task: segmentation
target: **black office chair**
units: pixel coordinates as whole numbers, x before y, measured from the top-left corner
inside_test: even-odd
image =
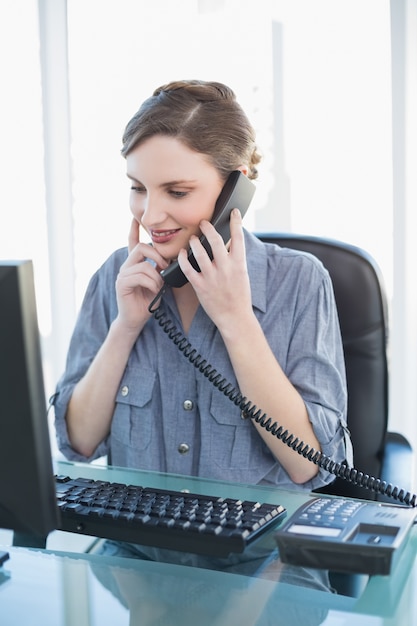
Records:
[[[320,259],[329,272],[332,280],[339,317],[346,365],[348,396],[348,413],[347,420],[354,448],[354,465],[360,471],[412,492],[413,484],[413,451],[405,437],[398,433],[387,431],[388,419],[387,311],[386,295],[380,271],[372,257],[360,248],[338,241],[320,237],[281,233],[254,233],[263,241],[311,253]],[[375,494],[366,488],[354,485],[341,478],[337,478],[332,485],[326,488],[324,492],[346,496],[393,502],[389,497]]]

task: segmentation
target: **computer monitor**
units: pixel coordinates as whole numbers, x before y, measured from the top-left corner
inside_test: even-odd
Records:
[[[17,536],[27,537],[29,545],[31,536],[34,540],[33,545],[57,526],[57,512],[42,363],[32,261],[0,261],[0,528],[13,530]]]

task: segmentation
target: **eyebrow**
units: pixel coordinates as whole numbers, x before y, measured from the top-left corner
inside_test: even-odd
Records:
[[[172,186],[179,185],[192,185],[196,183],[196,181],[194,180],[189,180],[183,179],[181,180],[175,180],[169,181],[160,185],[160,187],[165,188]],[[127,172],[127,177],[131,180],[135,182],[140,183],[140,181],[128,173]]]

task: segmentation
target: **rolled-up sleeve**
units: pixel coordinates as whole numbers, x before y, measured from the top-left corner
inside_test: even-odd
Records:
[[[73,449],[69,440],[66,421],[67,408],[75,386],[84,375],[105,339],[112,321],[117,313],[117,307],[114,286],[118,271],[126,256],[126,251],[122,249],[115,252],[93,276],[88,285],[71,339],[67,357],[65,372],[58,382],[53,402],[55,417],[55,426],[58,448],[66,458],[72,461],[90,461],[108,454],[108,446],[107,441],[102,442],[91,457],[86,458]]]
[[[349,435],[346,422],[347,402],[347,389],[343,349],[337,312],[331,280],[327,271],[314,256],[282,249],[278,258],[272,265],[268,282],[268,301],[262,323],[265,334],[287,376],[304,400],[314,432],[320,444],[322,453],[338,463],[345,461],[350,465],[353,461]],[[335,476],[321,468],[316,477],[302,488],[315,489],[333,481]],[[280,466],[275,477],[269,475],[268,480],[295,487]],[[275,275],[280,277],[279,287],[273,287],[273,277],[277,262],[281,266]]]

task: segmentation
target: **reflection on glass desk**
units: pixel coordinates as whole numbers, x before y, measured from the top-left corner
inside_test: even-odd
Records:
[[[97,626],[103,624],[139,626],[152,624],[177,625],[196,624],[211,626],[218,624],[228,625],[277,624],[289,625],[293,624],[314,625],[323,623],[332,607],[347,611],[353,604],[352,599],[334,596],[311,573],[300,568],[283,568],[281,581],[278,585],[273,581],[182,566],[130,559],[89,555],[58,555],[12,547],[8,563],[4,568],[8,578],[0,588],[0,623],[4,626],[16,626],[27,623],[33,626],[63,626],[68,624]]]
[[[169,626],[193,624],[216,626],[221,625],[292,625],[391,624],[408,626],[417,622],[415,557],[417,549],[417,533],[413,529],[407,545],[391,576],[361,577],[362,583],[351,596],[334,592],[327,572],[280,564],[272,533],[262,541],[270,548],[271,558],[251,576],[219,570],[117,556],[5,547],[11,556],[0,569],[0,625],[14,626],[27,623],[33,626],[96,626],[102,625],[132,626],[161,624]],[[58,473],[172,489],[189,489],[198,493],[228,495],[282,503],[290,514],[311,495],[260,487],[252,487],[199,479],[59,462],[55,468]]]

